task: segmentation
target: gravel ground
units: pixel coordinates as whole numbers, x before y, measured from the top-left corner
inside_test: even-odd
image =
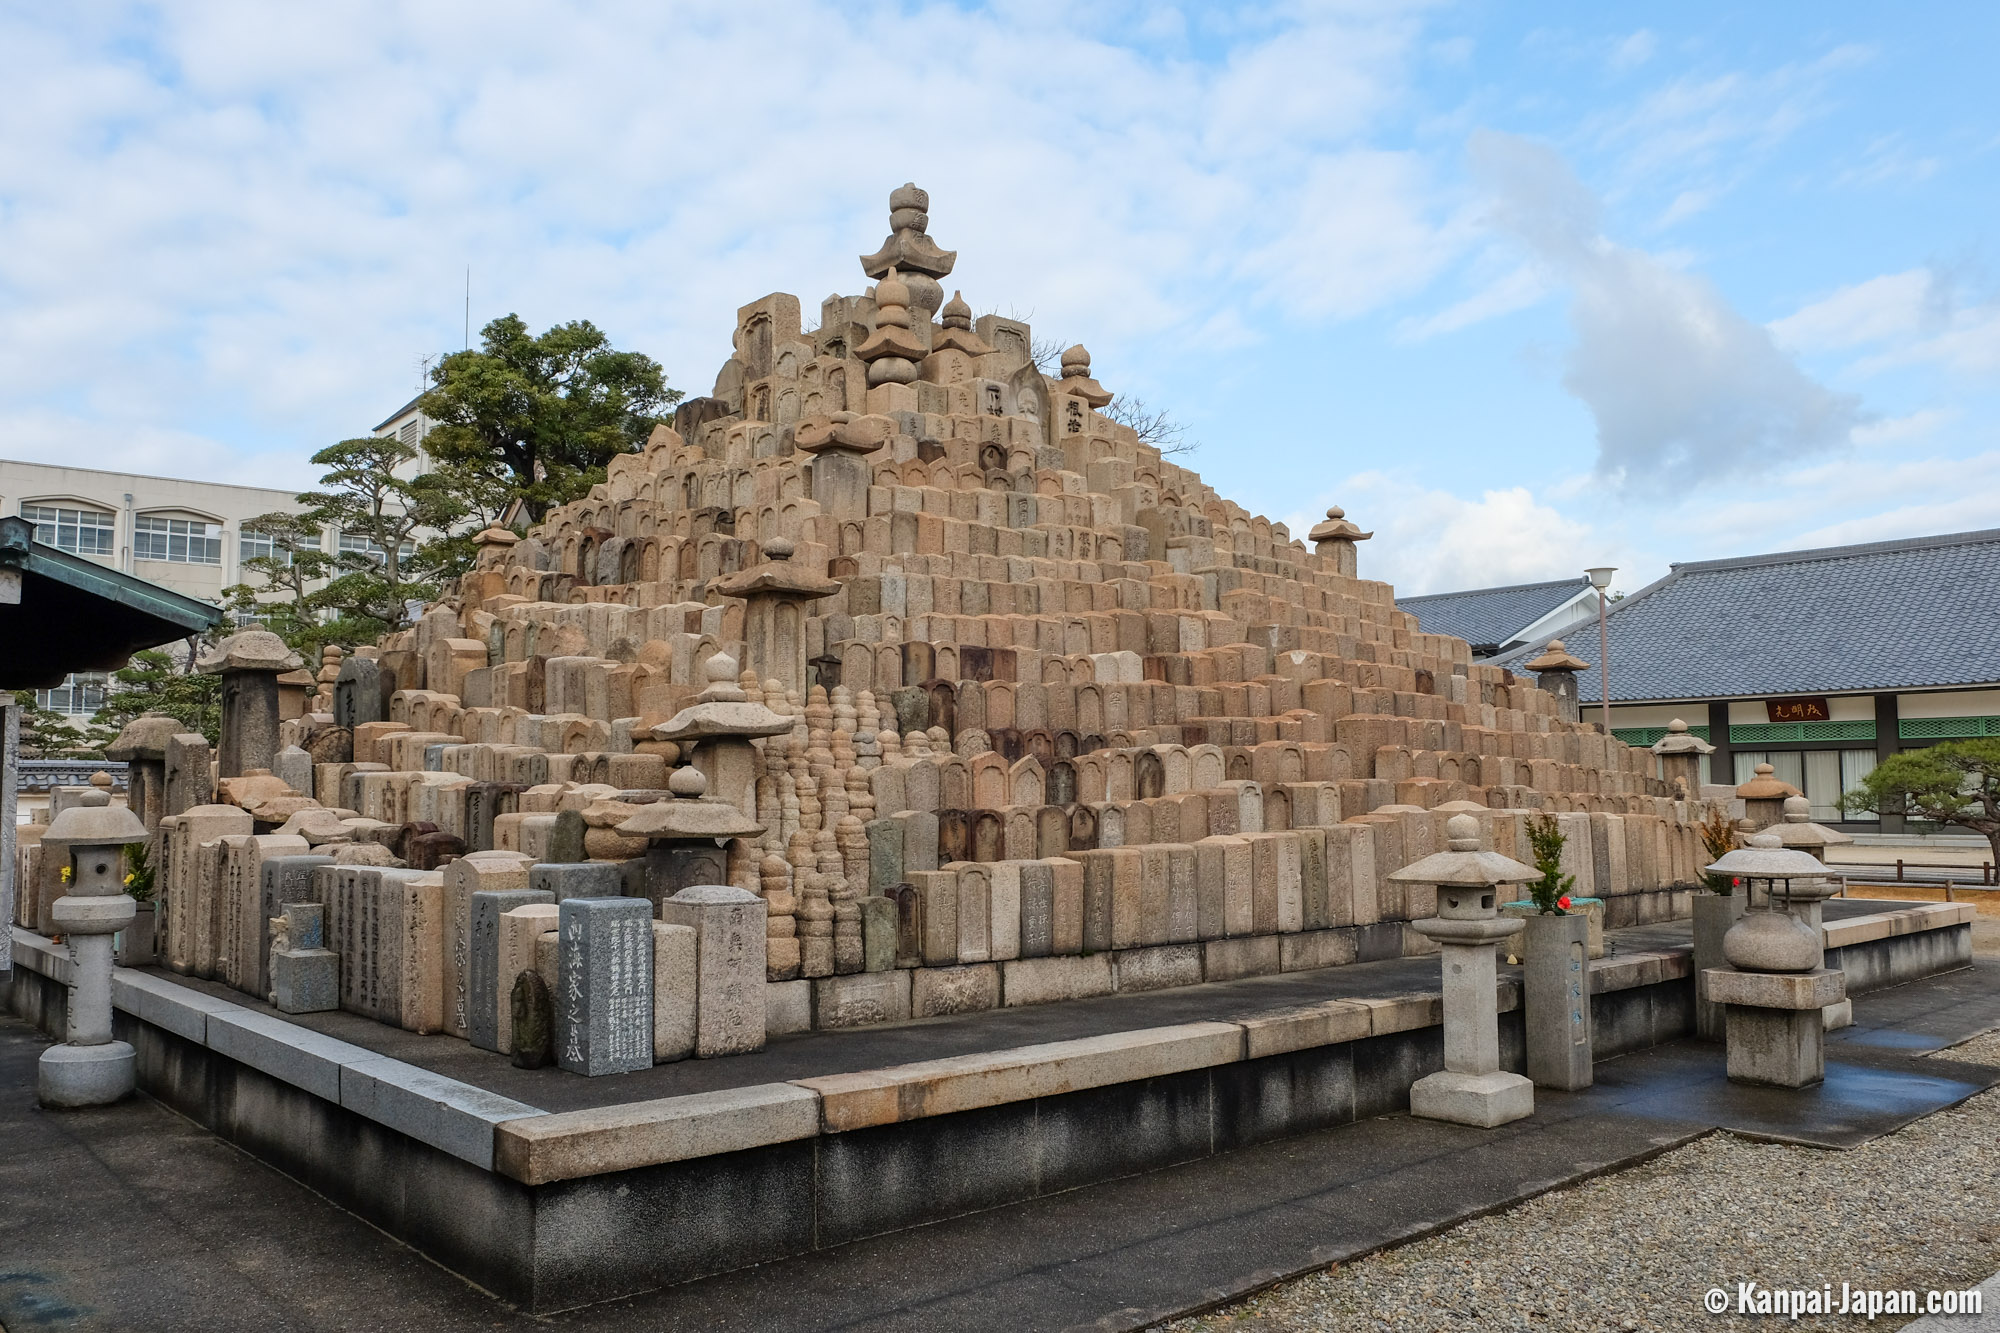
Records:
[[[1221,1312],[1162,1325],[1175,1333],[1284,1333],[1311,1330],[1643,1330],[1864,1327],[1855,1317],[1711,1316],[1700,1305],[1707,1289],[1752,1280],[1768,1288],[1816,1287],[1825,1282],[1879,1288],[1969,1288],[2000,1270],[2000,1088],[1856,1149],[1831,1151],[1754,1143],[1718,1133],[1630,1170],[1548,1194],[1417,1242],[1291,1281]],[[2000,1066],[1999,1030],[1942,1053],[1952,1059]],[[1896,1328],[1908,1318],[1884,1316],[1868,1327]]]

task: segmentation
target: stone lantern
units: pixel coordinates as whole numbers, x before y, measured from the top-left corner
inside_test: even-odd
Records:
[[[1333,557],[1338,573],[1356,578],[1358,567],[1358,543],[1371,538],[1373,534],[1361,531],[1358,526],[1347,520],[1343,509],[1337,505],[1326,509],[1326,519],[1312,528],[1307,538],[1314,543],[1314,554]]]
[[[1745,817],[1755,829],[1765,829],[1782,820],[1786,799],[1802,795],[1799,789],[1774,777],[1774,767],[1767,762],[1755,765],[1753,778],[1736,788],[1736,796],[1745,802]]]
[[[694,703],[652,729],[653,740],[676,742],[704,776],[712,800],[732,805],[747,816],[755,816],[758,756],[751,740],[790,733],[795,719],[749,701],[746,693],[737,683],[737,663],[724,653],[716,653],[703,664],[708,684]]]
[[[1830,846],[1852,844],[1855,840],[1851,835],[1810,821],[1810,802],[1803,795],[1785,799],[1783,820],[1768,830],[1783,846],[1806,852],[1825,862],[1824,849]],[[1823,1010],[1824,1026],[1829,1031],[1852,1025],[1852,999],[1843,998]],[[1823,897],[1800,899],[1796,911],[1823,940]]]
[[[1412,1115],[1490,1128],[1533,1114],[1533,1083],[1526,1077],[1499,1069],[1496,946],[1524,928],[1521,920],[1498,915],[1499,889],[1539,879],[1538,870],[1482,846],[1481,827],[1472,816],[1459,813],[1447,822],[1448,850],[1436,852],[1386,877],[1395,882],[1436,885],[1439,916],[1411,923],[1414,929],[1442,945],[1444,1070],[1416,1081],[1410,1092]]]
[[[815,418],[799,422],[794,431],[794,448],[811,455],[811,497],[836,523],[857,522],[867,517],[868,490],[873,484],[873,466],[868,457],[881,449],[895,432],[895,422],[887,416],[865,416],[840,411],[827,418]]]
[[[667,781],[671,799],[640,806],[616,827],[619,834],[647,839],[645,885],[656,910],[661,902],[689,886],[727,883],[727,842],[734,837],[752,838],[764,832],[764,826],[730,801],[704,799],[709,781],[697,767],[676,768]]]
[[[1676,718],[1669,723],[1667,734],[1649,748],[1660,760],[1661,778],[1671,786],[1678,786],[1683,800],[1693,800],[1700,795],[1700,758],[1713,752],[1714,746],[1691,733],[1683,720]]]
[[[302,659],[276,634],[264,629],[248,629],[228,637],[198,659],[196,666],[201,673],[222,675],[222,713],[217,777],[239,777],[254,769],[270,770],[279,748],[278,736],[282,710],[280,677],[303,667]]]
[[[1558,697],[1562,718],[1576,723],[1580,718],[1577,674],[1589,668],[1590,664],[1569,653],[1562,639],[1551,639],[1540,656],[1524,665],[1524,670],[1536,673],[1539,688]]]
[[[39,1061],[38,1098],[47,1107],[77,1107],[110,1104],[135,1088],[135,1054],[131,1044],[113,1039],[111,983],[113,936],[134,920],[137,904],[124,890],[124,848],[147,840],[145,825],[127,808],[109,805],[80,805],[63,811],[50,825],[47,836],[69,851],[71,875],[65,894],[52,905],[54,927],[68,942],[71,960],[65,1043],[45,1050]]]
[[[708,589],[720,595],[745,600],[744,632],[749,666],[760,681],[777,680],[786,688],[806,692],[806,605],[839,592],[838,581],[790,563],[796,547],[786,538],[775,538],[761,546],[765,563],[711,581]]]
[[[1783,814],[1781,821],[1766,830],[1777,838],[1780,845],[1804,851],[1824,861],[1823,851],[1828,846],[1852,844],[1855,840],[1852,835],[1810,821],[1810,801],[1802,795],[1785,798],[1782,806]]]
[[[1824,1010],[1845,1000],[1844,973],[1824,967],[1824,939],[1820,924],[1820,903],[1834,891],[1825,865],[1807,852],[1782,846],[1776,834],[1764,831],[1705,869],[1742,880],[1748,893],[1760,881],[1767,887],[1764,906],[1752,905],[1723,938],[1723,953],[1731,967],[1705,969],[1700,976],[1706,1000],[1724,1006],[1727,1071],[1731,1081],[1799,1088],[1820,1082],[1824,1076]]]

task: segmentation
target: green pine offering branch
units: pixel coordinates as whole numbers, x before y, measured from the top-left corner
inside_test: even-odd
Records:
[[[1543,914],[1566,914],[1566,902],[1575,882],[1574,875],[1562,875],[1560,868],[1560,858],[1566,839],[1552,815],[1542,815],[1530,818],[1527,824],[1534,863],[1541,876],[1530,884],[1530,894],[1539,912]]]

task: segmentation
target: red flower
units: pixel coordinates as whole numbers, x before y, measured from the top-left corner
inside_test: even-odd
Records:
[[[1572,901],[1570,897],[1566,895],[1561,897],[1557,901],[1557,906],[1566,911],[1571,907]]]

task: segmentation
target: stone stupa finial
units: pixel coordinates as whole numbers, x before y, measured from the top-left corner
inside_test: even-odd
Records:
[[[942,303],[942,288],[937,280],[951,273],[957,253],[941,250],[927,234],[929,193],[909,182],[890,193],[890,235],[875,254],[860,257],[865,275],[880,280],[893,270],[901,273],[909,295],[908,304],[922,311],[926,325]]]
[[[900,277],[896,268],[892,265],[877,284],[875,296],[877,311],[875,332],[854,351],[857,357],[868,364],[867,380],[871,387],[887,383],[908,384],[918,378],[917,362],[927,353],[923,343],[911,332],[910,289]]]
[[[941,317],[942,329],[933,339],[933,351],[954,350],[976,357],[989,354],[996,349],[972,331],[972,312],[959,291],[954,291],[953,298],[943,306]]]
[[[1065,350],[1061,357],[1061,391],[1079,398],[1095,409],[1101,409],[1111,402],[1113,395],[1104,389],[1091,375],[1091,356],[1083,344],[1075,344]]]

